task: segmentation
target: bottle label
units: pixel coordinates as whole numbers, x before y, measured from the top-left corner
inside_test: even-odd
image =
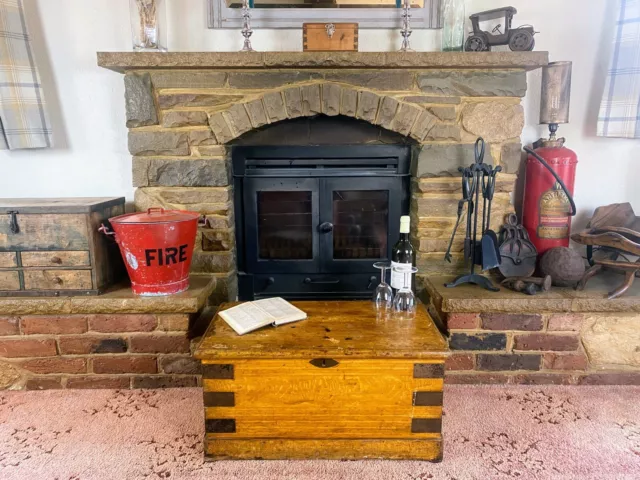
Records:
[[[407,283],[407,287],[411,289],[411,277],[412,263],[407,263],[391,262],[391,287],[394,289],[402,289],[405,285],[405,280]],[[396,268],[400,269],[402,271],[396,271]]]
[[[557,183],[549,190],[543,193],[539,201],[539,224],[537,230],[538,237],[545,239],[563,239],[568,238],[570,221],[571,208],[569,200],[559,184]]]

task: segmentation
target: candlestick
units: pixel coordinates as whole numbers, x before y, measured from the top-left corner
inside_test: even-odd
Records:
[[[409,51],[413,51],[410,47],[410,43],[409,38],[412,32],[410,25],[411,14],[410,11],[411,7],[410,2],[412,0],[404,0],[403,4],[402,21],[402,25],[401,34],[403,38],[402,45],[400,51],[406,52]]]
[[[250,52],[255,51],[252,47],[251,43],[250,38],[253,32],[251,28],[250,19],[250,9],[249,0],[242,0],[242,11],[243,23],[242,34],[244,37],[244,43],[242,51]]]

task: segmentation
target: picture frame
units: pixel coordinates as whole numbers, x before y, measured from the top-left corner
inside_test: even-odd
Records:
[[[401,8],[390,9],[386,8],[259,8],[251,10],[251,22],[253,28],[278,29],[302,28],[303,22],[352,23],[358,23],[360,28],[370,29],[379,28],[399,29],[402,27]],[[242,29],[242,10],[238,8],[229,8],[224,0],[207,0],[208,27],[214,29]],[[442,0],[424,0],[425,8],[412,8],[411,27],[414,29],[441,29],[441,14]],[[396,15],[390,15],[389,10],[395,11]]]

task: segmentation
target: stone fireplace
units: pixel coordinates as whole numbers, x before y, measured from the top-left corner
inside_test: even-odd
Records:
[[[233,144],[282,144],[282,139],[298,145],[301,137],[289,133],[304,123],[309,133],[316,119],[325,118],[358,124],[360,133],[365,123],[372,127],[367,134],[349,136],[352,140],[336,140],[335,144],[363,144],[395,142],[411,145],[411,200],[412,234],[417,251],[419,289],[426,275],[459,272],[461,262],[462,240],[454,242],[454,263],[444,263],[443,257],[455,218],[459,194],[458,167],[473,163],[473,144],[479,135],[489,143],[486,162],[503,165],[494,202],[496,224],[512,209],[511,198],[521,158],[520,135],[525,121],[520,99],[526,94],[526,71],[547,64],[547,52],[472,54],[452,53],[363,53],[341,54],[305,53],[98,53],[99,65],[124,73],[129,149],[133,157],[133,178],[136,208],[140,210],[153,206],[194,210],[206,214],[207,226],[199,231],[192,270],[194,274],[216,277],[216,302],[235,298],[237,290],[237,260],[230,151]],[[313,127],[308,143],[329,145],[341,128]],[[281,134],[265,134],[278,123]]]

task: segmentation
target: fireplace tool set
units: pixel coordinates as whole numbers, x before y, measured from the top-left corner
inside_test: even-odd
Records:
[[[465,261],[470,267],[469,273],[458,277],[452,282],[445,285],[450,288],[465,284],[474,284],[482,287],[490,291],[500,291],[490,279],[475,272],[476,266],[481,266],[483,271],[498,267],[501,263],[501,257],[497,235],[490,227],[491,219],[491,208],[495,190],[496,175],[503,169],[499,166],[494,167],[484,163],[485,143],[482,138],[478,138],[475,145],[475,163],[468,167],[459,167],[462,177],[462,186],[463,198],[458,202],[457,219],[445,257],[446,261],[451,262],[451,250],[455,236],[466,206],[466,230],[464,242],[464,253]],[[481,224],[479,225],[480,197],[482,193],[482,211]],[[478,229],[481,225],[481,238],[478,241]]]

